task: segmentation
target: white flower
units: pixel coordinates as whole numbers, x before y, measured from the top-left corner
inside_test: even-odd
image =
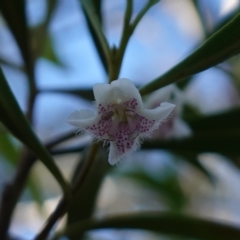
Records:
[[[168,122],[163,123],[160,127],[158,131],[156,131],[155,137],[167,139],[170,138],[178,138],[189,137],[192,133],[192,131],[185,121],[182,120],[181,117],[183,107],[186,101],[186,99],[183,93],[175,84],[171,84],[156,91],[149,95],[149,96],[146,102],[145,106],[149,108],[153,108],[157,106],[162,102],[167,101],[173,104],[176,104],[176,107],[171,115],[171,120],[170,118]]]
[[[95,84],[93,90],[96,102],[96,114],[89,110],[82,110],[73,112],[68,119],[68,123],[79,128],[84,131],[88,132],[93,135],[96,139],[110,142],[109,163],[114,164],[127,155],[130,152],[135,150],[140,146],[140,138],[149,137],[153,130],[157,129],[162,122],[167,118],[176,105],[164,102],[159,106],[154,109],[145,109],[143,105],[141,97],[137,89],[130,80],[124,78],[112,82],[111,84]]]

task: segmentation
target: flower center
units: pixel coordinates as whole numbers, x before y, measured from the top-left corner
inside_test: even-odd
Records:
[[[100,136],[106,140],[113,141],[117,139],[121,136],[124,141],[134,139],[138,134],[140,128],[141,120],[141,116],[137,114],[137,103],[136,99],[132,99],[125,102],[110,104],[112,105],[106,105],[104,106],[101,104],[98,105],[99,115],[100,113],[101,117],[98,123],[98,131]]]
[[[118,105],[114,106],[114,114],[112,119],[115,121],[121,122],[125,122],[127,121],[126,110],[122,105]]]
[[[122,105],[117,104],[113,106],[112,111],[107,112],[103,114],[101,119],[107,121],[111,119],[112,121],[120,123],[126,123],[135,119],[138,117],[137,113],[135,111],[126,109],[126,107]]]
[[[104,121],[104,122],[111,121],[112,123],[111,127],[108,130],[108,134],[111,136],[115,135],[117,131],[119,131],[127,135],[131,138],[134,138],[136,129],[137,129],[139,120],[139,116],[134,110],[130,110],[126,108],[126,106],[118,104],[114,104],[112,107],[112,111],[105,112],[100,119]]]

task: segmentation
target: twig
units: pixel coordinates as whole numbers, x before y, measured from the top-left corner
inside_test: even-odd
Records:
[[[60,218],[66,213],[69,206],[71,202],[71,199],[67,199],[63,197],[60,201],[58,205],[55,210],[46,222],[45,226],[43,228],[39,234],[38,234],[34,240],[45,240],[47,237],[50,231],[54,225],[58,220]],[[73,196],[74,196],[84,182],[89,171],[96,156],[97,151],[99,147],[99,143],[95,144],[92,144],[85,162],[76,180],[73,184],[72,190]]]
[[[28,174],[27,174],[30,170],[34,163],[36,158],[33,154],[34,153],[28,152],[29,153],[24,152],[24,155],[27,154],[26,157],[22,157],[19,166],[15,175],[11,183],[6,184],[3,191],[0,212],[0,239],[5,239],[7,234],[8,229],[10,224],[12,215],[16,204],[22,192],[28,176]]]

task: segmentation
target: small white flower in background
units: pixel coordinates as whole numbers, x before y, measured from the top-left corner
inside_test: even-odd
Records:
[[[153,109],[145,109],[139,92],[130,80],[123,78],[112,82],[111,84],[104,84],[100,83],[94,85],[93,90],[96,102],[95,105],[96,109],[96,113],[85,109],[73,112],[68,119],[68,123],[85,131],[93,135],[98,140],[110,142],[109,163],[114,164],[123,158],[129,153],[135,150],[137,150],[140,144],[140,139],[150,136],[153,131],[159,127],[161,123],[165,121],[176,105],[162,101],[161,105]]]
[[[160,104],[166,101],[176,105],[176,107],[171,115],[171,117],[169,121],[165,122],[160,126],[158,130],[155,131],[154,137],[163,138],[163,139],[174,138],[180,138],[187,137],[191,135],[192,131],[188,125],[181,118],[182,110],[183,106],[186,101],[184,94],[176,85],[172,84],[155,91],[147,97],[145,105],[148,108],[154,108]]]

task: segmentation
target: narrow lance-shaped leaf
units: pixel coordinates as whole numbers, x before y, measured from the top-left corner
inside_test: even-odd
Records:
[[[180,215],[176,215],[164,213],[160,212],[161,213],[153,212],[155,213],[147,212],[145,213],[136,213],[119,216],[111,217],[99,220],[93,219],[83,221],[73,224],[61,232],[53,238],[54,240],[59,239],[59,236],[77,236],[88,230],[97,229],[115,228],[122,229],[137,229],[154,231],[156,232],[178,236],[194,238],[201,240],[235,240],[240,239],[240,228],[235,227],[230,225],[219,223],[212,221],[194,218]]]
[[[202,45],[191,54],[164,74],[142,87],[140,90],[141,95],[147,94],[157,89],[200,72],[220,63],[232,56],[238,54],[240,51],[240,12],[231,21],[221,28],[204,42]]]
[[[2,157],[6,163],[7,162],[11,167],[15,168],[17,166],[19,155],[20,152],[18,147],[14,144],[13,140],[8,133],[1,133],[0,131],[0,157]],[[42,204],[43,200],[42,193],[38,185],[38,180],[36,177],[36,176],[31,175],[28,180],[27,187],[33,199],[34,200],[40,205]]]
[[[167,169],[164,169],[164,176],[162,176],[161,171],[158,176],[154,176],[146,171],[142,169],[133,169],[129,171],[121,173],[123,177],[125,177],[129,178],[144,187],[153,191],[154,191],[155,194],[159,194],[159,196],[164,197],[168,204],[171,208],[171,210],[176,211],[181,210],[184,205],[186,204],[186,200],[187,200],[179,184],[177,177],[176,172],[169,168],[165,168]]]
[[[101,23],[101,18],[100,14],[101,8],[101,3],[93,3],[93,1],[87,0],[79,0],[81,3],[85,14],[89,23],[91,33],[92,32],[94,32],[94,40],[98,50],[100,56],[103,61],[103,63],[105,66],[105,70],[107,70],[106,64],[105,61],[106,59],[106,62],[109,62],[110,53],[110,49],[106,38],[102,30]]]
[[[16,159],[18,158],[19,152],[15,145],[13,143],[12,139],[11,139],[9,134],[7,133],[0,133],[0,157],[4,157],[2,158],[11,165],[16,165]]]
[[[57,5],[57,0],[49,0],[47,9],[46,16],[44,20],[41,24],[30,29],[32,45],[32,53],[34,61],[39,57],[43,57],[47,59],[60,66],[63,66],[63,64],[56,54],[56,52],[54,46],[52,37],[50,32],[49,31],[49,26],[51,22],[52,17],[55,11],[55,9]]]
[[[30,54],[30,48],[28,32],[27,25],[25,9],[25,0],[17,0],[19,1],[11,0],[1,0],[0,3],[0,11],[5,19],[18,45],[22,56],[29,72],[32,72],[32,60]]]
[[[83,12],[87,21],[88,28],[95,46],[98,54],[100,58],[102,64],[107,74],[108,70],[108,69],[106,57],[105,57],[103,49],[98,37],[94,29],[93,25],[89,19],[88,14],[87,16],[86,11],[83,7]],[[99,21],[100,26],[102,26],[102,16],[101,12],[102,0],[95,0],[91,2],[95,13]],[[90,1],[92,0],[88,0]]]
[[[35,153],[45,165],[53,175],[59,183],[66,194],[69,190],[68,185],[64,179],[60,171],[54,162],[51,156],[44,146],[41,143],[38,138],[35,134],[26,118],[22,112],[9,87],[1,69],[0,70],[0,121],[21,141],[32,150],[35,152]]]
[[[85,180],[82,186],[75,192],[74,197],[68,209],[68,216],[67,225],[69,225],[82,220],[92,217],[93,212],[94,213],[96,201],[102,182],[105,176],[107,171],[109,170],[110,166],[107,161],[107,153],[105,149],[99,150],[97,156],[91,161],[93,161],[90,168]],[[75,170],[75,182],[78,174],[82,172],[81,171],[84,165],[84,164],[81,160]],[[89,152],[84,150],[83,157]],[[75,240],[75,237],[70,239]],[[81,206],[81,208],[78,207]]]
[[[37,176],[31,173],[28,179],[27,184],[27,190],[28,188],[30,195],[31,193],[32,200],[36,202],[39,206],[40,208],[43,205],[44,201],[43,188],[42,190],[39,184],[39,180]]]
[[[230,110],[226,112],[223,112],[212,115],[206,116],[196,117],[192,119],[186,119],[186,120],[191,128],[194,132],[219,131],[224,129],[225,130],[230,130],[239,129],[240,127],[240,120],[239,122],[240,116],[240,108],[236,108]]]
[[[218,152],[224,154],[240,154],[239,142],[240,140],[240,131],[236,129],[230,131],[224,132],[226,131],[218,132],[207,132],[196,134],[190,137],[182,139],[174,139],[167,141],[163,141],[155,140],[145,141],[143,144],[143,149],[165,149],[177,151],[212,152]]]
[[[40,93],[59,93],[64,94],[75,95],[81,98],[92,101],[94,100],[94,95],[92,89],[81,89],[83,88],[79,89],[76,88],[72,89],[58,89],[54,88],[56,89],[42,89],[41,88]]]
[[[214,175],[206,168],[205,167],[198,159],[198,154],[200,154],[196,151],[192,151],[182,150],[184,151],[178,150],[180,151],[174,151],[177,157],[176,159],[181,159],[187,162],[193,166],[203,174],[207,179],[210,183],[214,185],[216,181],[216,179]]]

